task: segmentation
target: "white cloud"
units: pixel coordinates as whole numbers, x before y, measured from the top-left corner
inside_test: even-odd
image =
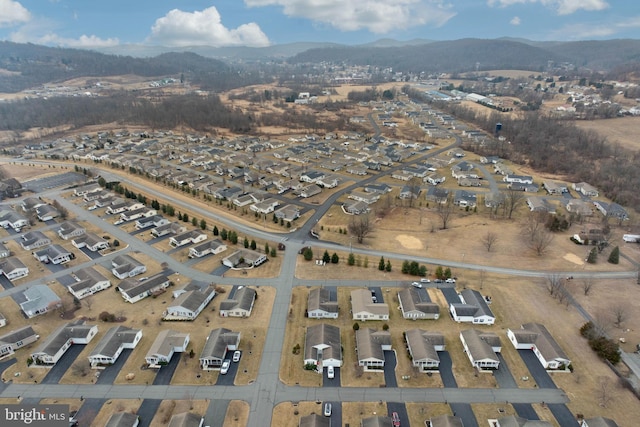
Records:
[[[19,2],[11,0],[0,0],[0,27],[13,25],[21,23],[27,22],[31,19],[31,15],[29,11],[20,4]]]
[[[510,20],[510,24],[516,26],[520,25],[521,24],[521,20],[517,15]]]
[[[201,11],[189,12],[173,9],[164,16],[156,20],[151,29],[152,33],[146,41],[171,46],[207,45],[219,47],[224,46],[248,46],[255,47],[268,46],[270,43],[268,38],[256,23],[243,24],[234,29],[228,29],[222,24],[220,15],[216,8],[213,6]]]
[[[54,30],[56,26],[55,23],[46,19],[38,19],[22,26],[17,30],[9,35],[9,40],[18,43],[31,43],[44,45],[65,47],[84,48],[114,46],[119,44],[119,40],[115,38],[102,39],[94,35],[83,35],[78,38],[68,38],[59,36]]]
[[[630,18],[612,23],[582,23],[567,25],[549,34],[549,40],[581,40],[599,38],[606,38],[616,34],[622,31],[627,31],[630,29],[636,29],[640,31],[640,16],[630,17]]]
[[[555,10],[558,15],[568,15],[576,12],[580,10],[591,11],[600,11],[608,8],[610,4],[605,0],[488,0],[488,6],[508,7],[516,4],[535,3],[539,3],[544,6]]]
[[[283,11],[287,16],[300,17],[326,24],[343,31],[354,31],[364,29],[377,34],[383,34],[394,30],[429,24],[435,26],[441,26],[455,15],[446,0],[244,0],[249,7],[254,7],[274,5],[283,7]]]

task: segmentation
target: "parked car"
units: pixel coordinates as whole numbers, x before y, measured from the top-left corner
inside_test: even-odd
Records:
[[[440,279],[436,279],[435,278],[434,283],[441,284],[439,283],[444,283],[444,280]]]
[[[446,283],[456,283],[456,280],[453,278],[448,278],[450,279],[446,279]]]
[[[238,350],[236,350],[233,354],[232,361],[235,362],[239,362],[239,361],[241,357],[241,352]]]
[[[430,279],[426,278],[421,278],[420,281],[422,283],[429,283],[431,282]]]
[[[333,379],[335,376],[335,371],[333,366],[329,366],[327,369],[327,376],[329,379]]]
[[[332,413],[332,404],[330,403],[325,403],[323,412],[325,417],[330,417]]]
[[[399,416],[397,412],[393,412],[392,415],[392,422],[394,427],[400,427],[400,425],[401,425]]]
[[[231,362],[229,359],[225,359],[223,362],[223,363],[220,370],[220,374],[224,375],[228,373],[230,366]]]
[[[419,282],[413,282],[412,281],[411,286],[418,288],[422,288],[422,284]]]

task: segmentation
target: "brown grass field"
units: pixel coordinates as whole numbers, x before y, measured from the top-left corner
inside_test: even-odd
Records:
[[[640,117],[622,117],[614,119],[586,121],[584,120],[575,122],[580,129],[587,130],[592,130],[605,137],[612,143],[617,143],[624,148],[635,152],[640,149],[640,143],[636,136],[640,131]]]

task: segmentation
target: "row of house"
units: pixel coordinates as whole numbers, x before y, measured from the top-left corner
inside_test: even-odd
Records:
[[[543,367],[550,370],[567,369],[571,361],[544,326],[537,323],[526,323],[519,329],[508,329],[507,336],[515,349],[532,350]],[[304,357],[303,362],[305,366],[314,366],[319,372],[328,367],[341,367],[343,363],[340,327],[322,323],[307,327],[305,338]],[[440,359],[438,353],[446,350],[444,335],[440,332],[414,328],[404,332],[404,340],[413,366],[423,371],[433,371],[439,369]],[[494,370],[500,367],[500,359],[497,354],[501,352],[502,346],[499,336],[494,332],[468,329],[460,332],[459,337],[471,365],[478,370]],[[356,332],[356,349],[358,364],[366,369],[382,369],[385,364],[384,352],[392,350],[391,332],[387,331],[361,327]]]

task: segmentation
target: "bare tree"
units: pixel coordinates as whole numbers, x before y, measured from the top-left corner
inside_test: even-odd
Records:
[[[613,385],[610,377],[604,376],[598,376],[597,381],[596,396],[599,402],[600,406],[606,408],[609,403],[613,400]]]
[[[486,270],[482,269],[479,274],[480,274],[479,278],[480,284],[480,290],[484,289],[483,288],[483,286],[486,276]]]
[[[530,241],[533,241],[536,236],[540,231],[545,229],[545,225],[547,218],[548,213],[544,212],[530,212],[526,217],[522,226],[521,229],[522,234]]]
[[[92,296],[89,296],[82,299],[82,302],[90,312],[94,302],[94,301]]]
[[[563,286],[562,280],[559,275],[555,274],[550,274],[546,276],[546,288],[550,296],[556,298],[557,294],[559,293]]]
[[[89,374],[90,370],[91,372],[91,367],[88,359],[81,359],[77,361],[72,365],[72,373],[77,376],[84,377]]]
[[[626,305],[622,304],[618,304],[612,307],[612,313],[614,317],[614,323],[615,327],[620,328],[622,324],[627,320],[628,316],[628,310]]]
[[[508,219],[511,219],[514,212],[516,210],[523,204],[525,199],[525,195],[523,191],[512,189],[508,189],[505,194],[503,206],[504,214]]]
[[[588,296],[593,286],[593,281],[591,277],[585,277],[582,282],[582,289],[584,296]]]
[[[363,241],[372,231],[373,225],[368,214],[363,215],[353,216],[351,221],[348,227],[350,233],[356,236],[358,243],[363,243]]]
[[[437,206],[437,213],[441,220],[443,230],[447,229],[449,225],[455,207],[453,201],[451,197],[449,197],[445,200],[436,200]]]
[[[490,231],[489,231],[483,236],[482,241],[484,245],[487,250],[487,252],[491,252],[492,249],[498,240],[498,234],[494,232]]]
[[[540,256],[544,254],[552,242],[554,237],[548,230],[541,228],[533,235],[532,239],[529,243],[529,247],[536,252],[537,255]]]
[[[420,180],[416,177],[412,177],[407,184],[407,188],[409,192],[409,196],[408,201],[409,208],[413,207],[414,203],[417,198],[420,191]]]

